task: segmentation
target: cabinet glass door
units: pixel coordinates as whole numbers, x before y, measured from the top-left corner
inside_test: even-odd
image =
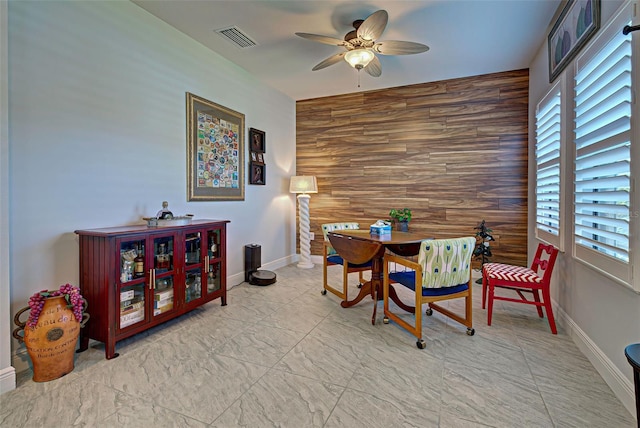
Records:
[[[146,247],[144,238],[140,240],[126,241],[119,241],[120,252],[119,275],[120,283],[122,284],[145,277],[145,251]]]
[[[120,288],[119,298],[120,302],[119,323],[119,328],[122,329],[141,322],[145,320],[145,283],[139,283],[141,284],[124,286]]]
[[[173,276],[171,275],[155,278],[153,315],[158,316],[166,312],[173,310],[174,306],[174,289]]]
[[[220,267],[221,259],[221,233],[220,229],[215,229],[207,231],[207,263],[205,264],[206,282],[206,293],[212,293],[221,289]]]
[[[156,276],[174,270],[174,262],[173,260],[175,240],[173,235],[169,236],[157,237],[153,239],[154,259],[154,267]]]
[[[201,232],[195,232],[193,233],[187,233],[185,237],[185,264],[188,268],[192,265],[200,264],[202,262],[201,255],[202,254],[201,247]]]
[[[146,285],[145,264],[146,260],[145,257],[146,243],[145,239],[140,239],[136,240],[119,240],[118,243],[120,259],[117,283],[119,309],[118,326],[120,330],[139,323],[144,322],[146,317],[145,310],[145,295]]]
[[[174,261],[174,253],[176,241],[174,234],[165,236],[158,236],[153,238],[153,261],[154,265],[153,272],[153,316],[156,317],[173,310],[175,306],[174,285],[175,266]]]
[[[199,266],[197,268],[186,271],[185,286],[185,303],[189,303],[202,297],[202,285],[201,270]]]

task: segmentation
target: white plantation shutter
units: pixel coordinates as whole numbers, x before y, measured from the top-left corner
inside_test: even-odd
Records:
[[[577,70],[575,92],[575,143],[574,226],[576,256],[626,281],[629,275],[619,275],[608,268],[613,265],[621,266],[629,265],[630,175],[631,119],[632,103],[632,57],[631,35],[624,36],[618,27],[603,43],[604,47],[599,49],[591,49],[596,53],[587,60],[577,62]],[[600,263],[592,262],[599,257]]]
[[[536,233],[537,237],[558,247],[561,243],[560,236],[560,155],[561,133],[561,94],[557,84],[549,95],[538,104],[536,116],[536,206]]]

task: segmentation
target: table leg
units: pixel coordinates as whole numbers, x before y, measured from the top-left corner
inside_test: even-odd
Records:
[[[402,309],[410,313],[414,313],[415,307],[413,306],[406,305],[405,303],[401,301],[395,290],[393,286],[389,287],[389,296],[391,300],[395,303]]]
[[[341,305],[344,309],[355,305],[365,298],[367,296],[371,294],[372,284],[371,286],[371,281],[367,281],[361,286],[359,293],[353,300],[347,301],[341,301]]]
[[[372,324],[375,324],[375,318],[377,302],[383,299],[382,286],[376,287],[372,287],[372,281],[366,281],[360,289],[359,294],[354,299],[347,301],[343,301],[340,303],[343,308],[348,308],[357,304],[369,295],[375,300],[374,309],[374,313],[372,319]],[[394,287],[390,287],[389,294],[390,299],[399,307],[405,311],[410,313],[414,313],[414,306],[410,306],[404,303],[399,297]],[[375,297],[371,290],[376,290]]]

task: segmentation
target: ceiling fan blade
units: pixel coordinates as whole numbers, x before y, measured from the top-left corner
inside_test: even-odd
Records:
[[[307,33],[296,32],[295,34],[300,37],[314,41],[326,44],[337,46],[344,46],[346,42],[344,40],[332,37],[313,34]]]
[[[346,53],[347,52],[342,52],[329,57],[318,64],[312,68],[312,71],[316,71],[327,67],[337,63],[340,62]]]
[[[407,55],[420,53],[428,51],[429,47],[423,44],[414,42],[402,41],[383,41],[375,44],[373,48],[376,52],[385,55]]]
[[[379,77],[382,73],[381,64],[378,58],[374,56],[374,58],[364,69],[368,74],[374,77]]]
[[[369,41],[376,40],[381,36],[385,29],[388,21],[388,13],[384,10],[378,10],[364,20],[357,30],[357,36],[362,39]]]

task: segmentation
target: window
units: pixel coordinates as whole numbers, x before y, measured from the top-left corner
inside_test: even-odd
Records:
[[[576,257],[627,283],[632,282],[629,256],[631,115],[632,109],[631,73],[632,63],[631,35],[623,36],[620,23],[612,23],[576,62],[575,93],[575,168],[574,191],[574,240]],[[631,17],[627,13],[626,22]],[[615,30],[608,31],[612,26]]]
[[[536,112],[536,148],[535,152],[536,166],[536,236],[540,239],[561,248],[562,241],[561,237],[560,196],[560,153],[561,131],[561,92],[557,83],[547,96],[538,104]]]

